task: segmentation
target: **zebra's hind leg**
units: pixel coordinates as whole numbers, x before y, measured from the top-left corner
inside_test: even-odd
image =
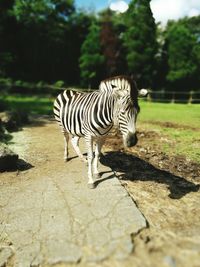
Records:
[[[84,157],[80,150],[79,145],[79,141],[80,137],[76,136],[74,136],[71,138],[71,142],[74,149],[78,156],[83,162],[87,163],[87,161]]]
[[[69,139],[69,135],[65,130],[63,131],[64,137],[64,161],[68,161],[69,152],[68,145]]]

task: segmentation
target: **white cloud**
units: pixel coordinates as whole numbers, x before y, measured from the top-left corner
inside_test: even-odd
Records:
[[[197,8],[193,8],[189,11],[188,16],[191,17],[196,16],[200,14],[200,10],[196,9]]]
[[[111,2],[110,7],[111,10],[114,11],[121,13],[122,13],[126,12],[128,8],[128,4],[124,1],[120,0],[120,1]]]
[[[200,14],[200,0],[152,0],[151,3],[151,8],[156,22],[161,22],[166,25],[167,20],[171,19],[175,20],[185,16],[196,16]]]

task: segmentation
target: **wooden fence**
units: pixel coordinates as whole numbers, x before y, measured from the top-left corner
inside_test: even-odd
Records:
[[[200,91],[172,91],[160,90],[158,91],[148,90],[149,92],[148,97],[143,99],[146,101],[153,102],[174,103],[187,103],[191,104],[200,103]],[[71,89],[84,92],[90,92],[94,90],[96,89],[86,89],[67,87],[69,88],[62,87],[58,87],[51,85],[43,85],[39,87],[32,84],[31,86],[17,85],[12,84],[8,85],[3,84],[2,86],[0,82],[0,93],[5,90],[8,94],[9,93],[36,94],[49,94],[54,96],[58,94],[62,91],[65,90],[69,90]]]
[[[176,91],[168,91],[164,90],[156,91],[148,90],[149,94],[148,94],[147,98],[144,98],[145,101],[154,102],[174,103],[182,103],[195,104],[200,103],[200,91],[184,91],[180,92]],[[73,88],[71,88],[60,88],[53,86],[49,86],[49,88],[58,92],[58,91],[63,90],[69,90]],[[76,89],[74,88],[72,89],[75,90],[85,92],[90,92],[95,90],[97,89],[82,89],[80,88]]]
[[[200,103],[200,91],[180,91],[182,92],[176,91],[168,91],[164,90],[156,91],[149,90],[149,93],[146,99],[146,101],[153,102],[175,103],[186,103],[191,104]]]

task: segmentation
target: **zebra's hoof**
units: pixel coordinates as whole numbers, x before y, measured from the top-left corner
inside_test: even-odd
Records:
[[[88,188],[90,189],[94,189],[96,187],[95,183],[88,183]]]
[[[66,158],[65,157],[64,162],[68,162],[68,159]]]

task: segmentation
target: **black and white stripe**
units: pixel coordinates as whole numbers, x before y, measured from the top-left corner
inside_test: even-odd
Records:
[[[90,134],[93,136],[105,135],[109,130],[112,124],[112,113],[113,99],[108,100],[107,98],[108,94],[97,91],[90,93],[81,93],[74,91],[65,91],[57,97],[54,103],[54,114],[56,119],[63,128],[65,130],[72,135],[81,137]]]

